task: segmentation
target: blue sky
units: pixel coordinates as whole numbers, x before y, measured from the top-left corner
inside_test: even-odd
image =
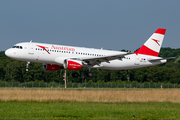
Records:
[[[149,1],[145,0],[28,0],[0,0],[0,42],[1,44],[0,51],[4,51],[15,44],[21,42],[27,42],[31,40],[35,42],[49,43],[84,47],[95,48],[99,48],[103,47],[105,49],[121,50],[124,49],[133,51],[142,46],[147,39],[155,32],[157,28],[163,28],[167,29],[162,47],[180,48],[180,41],[179,37],[180,33],[180,0],[153,0]]]

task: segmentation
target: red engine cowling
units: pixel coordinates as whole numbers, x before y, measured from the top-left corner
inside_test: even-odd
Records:
[[[64,68],[68,70],[80,70],[82,67],[82,61],[66,59],[64,62]]]
[[[59,65],[49,64],[43,64],[43,69],[47,70],[48,71],[56,71],[60,69],[60,66]]]

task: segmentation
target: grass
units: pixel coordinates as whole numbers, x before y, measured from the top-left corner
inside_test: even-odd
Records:
[[[132,118],[134,114],[136,119],[171,119],[180,118],[180,104],[174,103],[121,103],[115,104],[97,103],[93,103],[65,102],[19,102],[16,101],[12,102],[0,102],[0,119],[31,119],[35,120],[44,119],[52,120],[59,119],[74,119],[72,120],[81,119],[132,119]]]
[[[180,119],[180,89],[132,89],[124,90],[126,89],[112,90],[114,89],[98,90],[93,89],[87,90],[64,90],[52,89],[54,90],[44,89],[40,90],[40,89],[35,90],[31,89],[0,89],[0,119],[18,119],[31,119],[36,120],[45,119],[49,120],[66,119],[78,120],[79,119],[116,119],[132,119],[133,115],[136,115],[135,119],[140,119],[144,120],[149,119]]]
[[[0,101],[29,101],[48,102],[63,102],[61,101],[68,102],[87,102],[114,103],[134,102],[165,102],[180,103],[180,89],[157,89],[133,90],[135,89],[127,90],[90,90],[86,91],[82,90],[36,90],[24,90],[20,89],[14,90],[10,89],[8,90],[0,90]]]

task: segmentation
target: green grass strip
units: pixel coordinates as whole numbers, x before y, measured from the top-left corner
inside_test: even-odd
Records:
[[[180,118],[180,104],[168,103],[120,103],[116,104],[94,103],[81,103],[75,102],[71,103],[67,102],[19,102],[13,101],[15,102],[0,102],[0,119],[8,120],[9,119],[30,119],[37,120],[46,119],[48,120],[65,119],[75,120],[82,119],[132,119],[134,114],[135,115],[135,119],[144,119],[142,120],[149,119],[173,119]]]

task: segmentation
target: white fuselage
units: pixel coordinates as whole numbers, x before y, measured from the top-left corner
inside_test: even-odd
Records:
[[[127,52],[114,51],[110,50],[97,49],[80,47],[69,46],[61,45],[48,44],[31,42],[25,42],[23,43],[19,43],[14,46],[18,46],[20,47],[11,48],[7,50],[6,50],[5,54],[9,57],[18,60],[23,61],[27,61],[40,63],[49,64],[56,64],[62,66],[63,66],[63,61],[66,59],[79,58],[83,59],[84,58],[94,58],[103,56],[107,56],[117,54],[123,54]],[[159,58],[159,57],[144,55],[140,55],[142,54],[137,55],[134,53],[135,54],[126,55],[124,58],[120,59],[115,59],[108,62],[103,62],[102,61],[100,65],[94,65],[90,67],[93,68],[105,69],[114,70],[121,70],[137,68],[155,65],[163,63],[165,63],[167,59],[151,62],[147,60],[151,58]]]

